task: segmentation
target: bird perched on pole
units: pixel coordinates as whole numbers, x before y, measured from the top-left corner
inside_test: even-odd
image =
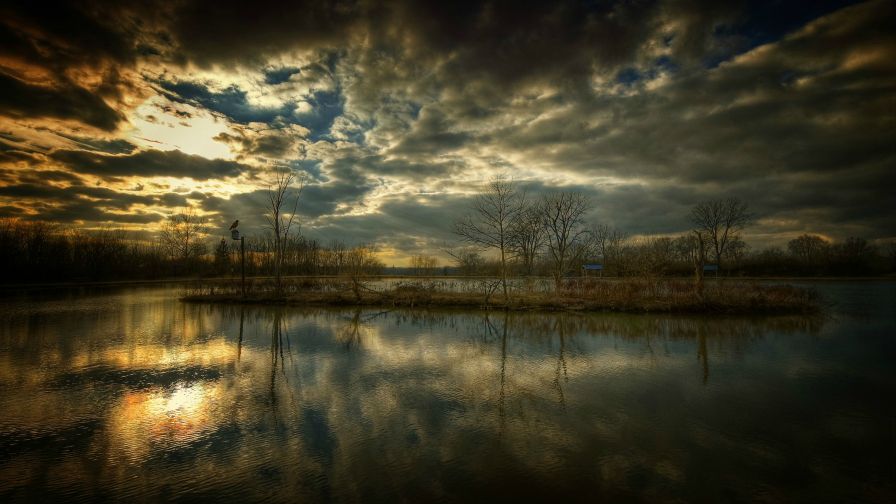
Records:
[[[239,220],[237,218],[231,225],[229,229],[229,230],[233,230],[237,228],[239,224]]]

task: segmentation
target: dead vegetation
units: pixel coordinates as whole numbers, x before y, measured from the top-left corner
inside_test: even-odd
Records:
[[[750,281],[725,280],[707,283],[700,295],[690,281],[671,279],[603,279],[568,280],[557,290],[542,287],[532,280],[516,283],[509,289],[508,296],[494,295],[501,281],[478,281],[406,280],[389,283],[352,280],[305,278],[284,286],[281,295],[262,284],[254,284],[245,297],[241,296],[239,289],[231,285],[214,284],[193,286],[181,300],[189,302],[209,302],[279,304],[317,306],[365,306],[423,308],[444,307],[524,310],[666,313],[773,314],[795,314],[814,313],[821,310],[822,304],[814,290],[787,285],[779,285]]]

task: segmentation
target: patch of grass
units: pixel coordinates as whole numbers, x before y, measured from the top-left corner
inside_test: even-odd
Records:
[[[508,299],[484,283],[478,288],[462,287],[436,282],[407,282],[380,289],[364,286],[358,290],[356,282],[307,282],[287,286],[279,296],[269,289],[252,289],[244,298],[238,289],[219,286],[198,287],[180,299],[187,302],[274,304],[318,306],[367,306],[421,308],[444,307],[500,309],[516,310],[637,312],[648,313],[788,314],[809,314],[821,311],[822,303],[814,290],[787,285],[773,285],[743,281],[726,281],[707,283],[701,295],[697,294],[692,283],[684,280],[656,279],[624,279],[620,280],[605,280],[573,281],[563,286],[559,291],[541,292],[530,289],[514,289]]]

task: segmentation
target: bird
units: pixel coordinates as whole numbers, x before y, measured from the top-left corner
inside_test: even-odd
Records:
[[[238,227],[239,223],[239,221],[237,218],[231,225],[229,229],[230,230],[234,230]]]

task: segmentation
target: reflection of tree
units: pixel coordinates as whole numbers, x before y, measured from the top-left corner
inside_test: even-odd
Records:
[[[698,330],[698,359],[702,365],[702,384],[707,385],[709,374],[709,361],[706,342],[706,336],[702,330]]]
[[[499,436],[503,433],[505,425],[506,415],[505,403],[506,399],[505,391],[506,377],[507,337],[509,316],[508,312],[504,312],[503,328],[501,332],[501,355],[499,401],[498,405],[499,425]],[[498,331],[492,323],[487,312],[484,318],[489,336],[497,336]]]
[[[597,335],[609,335],[631,341],[644,342],[647,336],[651,337],[651,347],[656,338],[671,340],[696,340],[699,331],[720,344],[730,345],[736,353],[744,345],[770,332],[795,333],[799,332],[813,334],[820,330],[824,322],[822,317],[795,316],[789,317],[716,317],[627,314],[599,314],[559,313],[547,315],[543,313],[517,313],[513,315],[514,323],[513,338],[536,341],[550,338],[554,331],[557,318],[562,319],[567,335],[573,332]]]
[[[342,342],[346,350],[350,350],[353,348],[360,348],[361,344],[361,329],[364,324],[390,312],[386,310],[362,316],[362,308],[357,308],[353,313],[347,324],[346,324],[338,331],[337,336],[338,340]]]
[[[565,398],[561,381],[561,369],[563,376],[564,382],[568,383],[569,380],[567,370],[567,366],[565,356],[565,328],[560,317],[557,317],[555,325],[560,344],[558,354],[558,359],[553,384],[557,390],[560,404],[565,410],[566,406]]]
[[[553,346],[550,340],[556,335],[559,340],[558,356],[551,385],[556,391],[560,404],[565,407],[566,395],[563,385],[568,382],[567,353],[570,344],[575,346],[584,341],[581,335],[609,335],[616,339],[641,343],[653,362],[663,355],[655,353],[657,343],[669,354],[668,343],[672,341],[690,341],[695,345],[703,384],[707,384],[710,373],[710,351],[725,351],[736,356],[742,354],[748,346],[770,332],[789,333],[817,333],[821,328],[825,319],[818,317],[764,317],[760,318],[730,317],[707,318],[709,317],[617,314],[554,314],[514,313],[505,313],[505,325],[500,335],[502,349],[500,415],[504,415],[505,390],[511,377],[507,376],[506,363],[506,348],[508,341],[542,341]],[[498,340],[499,331],[487,313],[484,317],[487,329],[485,333],[470,329],[469,334],[484,334],[485,338],[476,343],[489,346]],[[426,319],[416,319],[417,323],[426,323]],[[507,330],[512,323],[513,329]]]
[[[274,310],[274,317],[272,325],[271,348],[270,346],[271,360],[270,391],[270,398],[272,409],[276,411],[277,402],[276,391],[276,376],[278,356],[282,357],[282,313],[280,309]]]
[[[270,355],[271,370],[269,394],[270,394],[270,402],[273,410],[276,415],[277,405],[276,383],[278,371],[283,377],[284,382],[294,402],[293,391],[289,384],[289,379],[286,373],[285,360],[288,354],[291,361],[291,368],[295,368],[295,364],[292,360],[293,359],[289,337],[289,332],[284,328],[285,324],[283,318],[283,309],[279,307],[274,310],[273,315],[271,338]],[[284,353],[284,349],[287,349],[287,354]]]

